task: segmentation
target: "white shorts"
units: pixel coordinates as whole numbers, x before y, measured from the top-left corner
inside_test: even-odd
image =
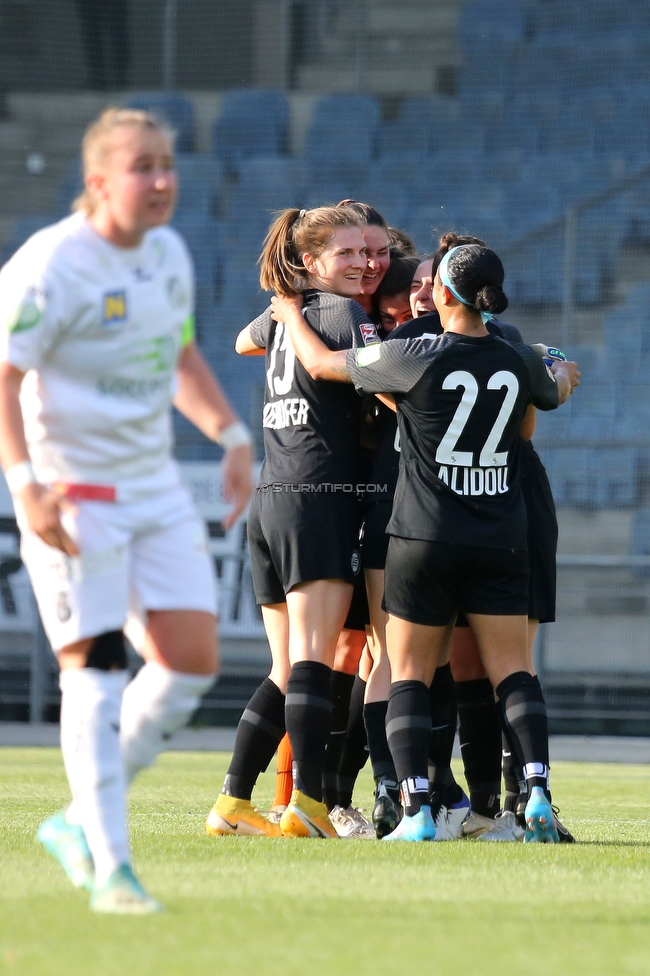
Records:
[[[80,557],[70,557],[45,543],[27,528],[22,512],[16,511],[21,532],[21,555],[30,577],[45,630],[54,651],[80,640],[135,624],[128,634],[141,632],[149,610],[194,610],[217,614],[217,588],[213,562],[209,553],[205,526],[197,514],[189,492],[183,487],[176,487],[132,503],[79,501],[62,515],[63,526],[80,548]]]

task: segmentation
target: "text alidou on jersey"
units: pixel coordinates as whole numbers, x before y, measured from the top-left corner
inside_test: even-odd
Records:
[[[509,491],[507,466],[499,467],[473,467],[441,466],[438,472],[438,478],[453,491],[458,495],[467,496],[494,496],[498,494],[504,494]]]

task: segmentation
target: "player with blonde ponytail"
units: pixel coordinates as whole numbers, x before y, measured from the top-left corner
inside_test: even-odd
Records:
[[[167,225],[177,194],[172,133],[149,113],[109,108],[89,128],[83,141],[84,191],[75,203],[75,214],[31,237],[0,272],[0,459],[13,499],[22,538],[21,547],[47,634],[61,666],[61,745],[72,796],[71,805],[42,824],[37,838],[59,861],[74,884],[91,891],[91,908],[97,912],[144,914],[160,909],[133,875],[127,833],[125,790],[138,771],[151,764],[172,734],[187,720],[213,681],[217,667],[215,579],[204,531],[172,456],[171,402],[210,438],[224,446],[224,496],[234,504],[227,524],[245,508],[251,485],[250,435],[234,414],[193,340],[194,283],[191,259],[182,238]],[[126,619],[139,626],[145,665],[129,685],[124,638]]]
[[[323,762],[330,728],[332,667],[337,641],[348,612],[355,578],[359,575],[356,436],[359,399],[354,390],[312,380],[295,357],[285,326],[272,320],[269,309],[239,334],[235,348],[243,355],[266,353],[266,382],[263,415],[265,458],[258,487],[253,496],[248,525],[253,581],[272,654],[272,670],[249,703],[239,724],[234,753],[222,790],[207,820],[209,834],[337,837],[322,799]],[[361,220],[350,208],[325,207],[308,210],[289,209],[279,214],[269,229],[260,261],[262,287],[286,296],[303,295],[305,318],[331,348],[360,347],[379,340],[374,326],[356,300],[367,263]],[[263,817],[251,806],[251,794],[259,773],[267,767],[286,731],[291,741],[295,789],[278,827]]]

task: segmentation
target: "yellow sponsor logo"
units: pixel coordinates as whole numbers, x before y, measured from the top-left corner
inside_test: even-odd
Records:
[[[126,320],[127,314],[127,304],[125,290],[120,291],[105,293],[103,297],[103,302],[102,321],[104,324]]]

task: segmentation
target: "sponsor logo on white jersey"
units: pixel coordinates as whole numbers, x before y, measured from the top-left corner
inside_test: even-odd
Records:
[[[122,290],[104,293],[102,300],[102,323],[108,325],[125,320],[127,316],[127,304],[126,291]]]

